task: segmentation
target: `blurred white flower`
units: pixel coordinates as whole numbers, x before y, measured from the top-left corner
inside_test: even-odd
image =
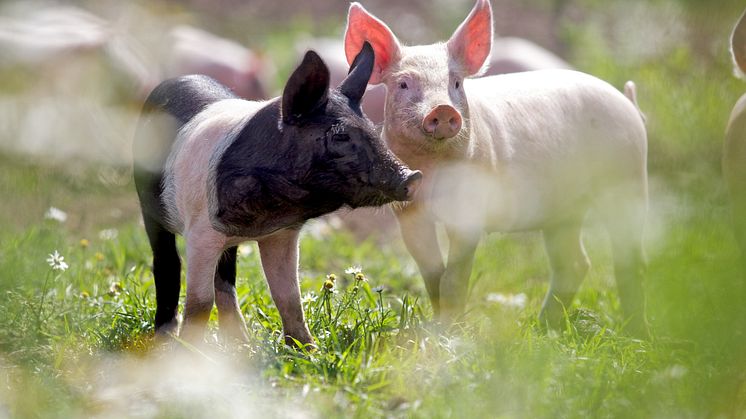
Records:
[[[336,230],[342,227],[342,221],[337,215],[331,215],[327,217],[319,219],[313,219],[306,223],[302,231],[302,234],[307,234],[317,240],[322,240],[332,234]]]
[[[670,378],[677,379],[684,377],[688,372],[688,370],[685,366],[677,364],[675,364],[668,368],[665,372]]]
[[[68,216],[67,213],[55,207],[50,207],[44,215],[44,218],[56,221],[62,223],[66,221]]]
[[[249,245],[243,244],[238,246],[238,254],[243,257],[247,257],[253,253],[253,248]]]
[[[521,309],[524,308],[527,302],[527,297],[525,293],[514,294],[490,293],[486,298],[488,302],[497,303],[506,307],[509,308]]]
[[[373,288],[372,289],[373,292],[382,293],[384,291],[385,287],[383,285],[379,285]]]
[[[117,281],[110,283],[110,285],[108,295],[112,296],[116,296],[120,294],[124,289],[121,283]]]
[[[54,253],[50,254],[46,260],[47,262],[53,270],[59,270],[63,272],[69,268],[69,265],[64,261],[64,257],[59,254],[57,250],[55,250]]]
[[[111,229],[106,229],[99,231],[98,237],[102,240],[114,240],[118,235],[118,230],[113,228]]]
[[[306,293],[302,298],[302,303],[304,304],[308,304],[312,303],[316,301],[318,297],[314,293],[310,292],[308,293]]]
[[[362,272],[362,267],[359,265],[353,265],[344,270],[346,274],[356,275]]]

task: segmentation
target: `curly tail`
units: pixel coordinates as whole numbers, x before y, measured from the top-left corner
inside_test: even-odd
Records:
[[[637,99],[636,86],[634,82],[630,80],[625,83],[624,88],[624,94],[633,104],[638,111],[644,123],[645,123],[647,119],[645,115],[641,110],[638,104]]]

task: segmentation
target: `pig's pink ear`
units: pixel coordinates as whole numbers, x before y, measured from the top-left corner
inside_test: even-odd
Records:
[[[736,66],[736,74],[742,78],[746,78],[746,11],[745,11],[734,28],[731,38],[731,51],[734,62]]]
[[[477,0],[476,4],[470,13],[467,17],[456,30],[447,43],[449,54],[452,58],[462,65],[466,75],[474,75],[481,72],[486,61],[490,54],[491,50],[493,35],[492,12],[489,0]]]
[[[382,82],[382,77],[394,62],[398,61],[400,57],[400,46],[398,40],[386,24],[368,12],[358,3],[354,1],[349,8],[347,25],[345,37],[345,53],[349,65],[361,50],[365,41],[370,43],[375,53],[375,62],[369,84],[378,84]]]

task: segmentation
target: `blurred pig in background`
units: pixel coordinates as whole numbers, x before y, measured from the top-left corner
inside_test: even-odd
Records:
[[[731,197],[735,234],[741,248],[742,253],[746,254],[746,93],[736,103],[731,113],[726,130],[726,135],[723,152],[723,173]],[[733,30],[731,37],[731,53],[735,68],[735,73],[739,78],[743,78],[746,71],[746,12],[744,12]]]
[[[223,38],[192,26],[180,25],[171,30],[170,35],[171,46],[166,71],[168,77],[193,74],[201,74],[208,75],[229,88],[239,97],[249,100],[260,100],[267,99],[270,83],[275,71],[272,63],[237,42]]]
[[[493,40],[492,51],[488,68],[484,75],[485,76],[518,72],[548,69],[572,69],[571,65],[553,53],[526,39],[515,37],[497,37]]]
[[[127,147],[136,115],[135,109],[148,91],[158,82],[157,74],[151,71],[145,50],[131,37],[106,20],[81,9],[72,6],[41,8],[32,8],[25,5],[3,8],[0,18],[0,77],[17,81],[12,90],[0,93],[0,127],[7,135],[0,137],[0,148],[62,160],[77,157],[123,165],[128,155]]]

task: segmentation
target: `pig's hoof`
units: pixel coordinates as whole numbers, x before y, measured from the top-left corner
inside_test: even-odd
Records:
[[[170,321],[159,326],[155,330],[155,336],[156,340],[166,340],[174,336],[178,335],[180,320],[179,315]]]
[[[638,316],[629,320],[622,330],[631,337],[643,340],[650,340],[651,336],[649,326],[645,320],[640,320]]]
[[[305,349],[309,351],[313,351],[317,349],[317,347],[312,336],[308,333],[302,333],[297,335],[293,334],[285,334],[285,341],[286,345],[290,346],[297,349]]]
[[[219,332],[221,336],[225,341],[229,341],[241,344],[248,344],[250,341],[249,337],[248,332],[245,326],[239,325],[221,326]]]

